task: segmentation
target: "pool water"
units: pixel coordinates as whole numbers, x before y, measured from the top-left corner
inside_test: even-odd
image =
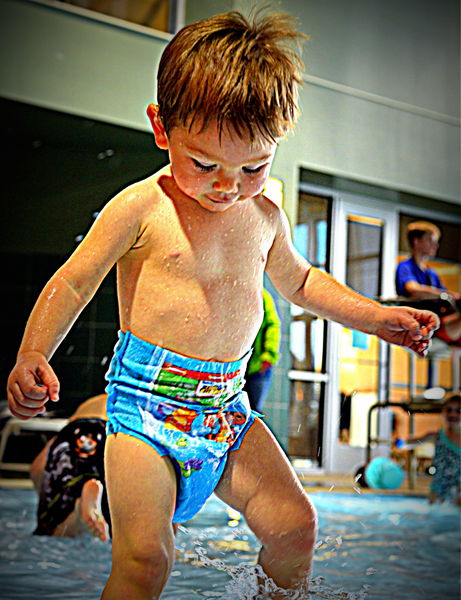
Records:
[[[313,583],[306,598],[401,600],[460,600],[460,510],[450,505],[429,506],[425,499],[401,496],[367,495],[319,492],[310,495],[319,513],[320,532],[314,563]],[[0,600],[28,599],[95,600],[99,598],[110,569],[110,544],[105,544],[89,536],[73,539],[32,536],[37,498],[32,490],[0,489]],[[250,589],[259,544],[239,516],[213,497],[196,517],[180,529],[177,538],[177,559],[161,600],[196,600],[200,598],[216,598],[234,600],[251,598]]]

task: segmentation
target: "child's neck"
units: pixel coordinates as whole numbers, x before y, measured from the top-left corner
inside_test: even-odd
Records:
[[[457,427],[447,426],[445,426],[444,429],[445,434],[448,440],[452,443],[459,447],[461,447],[461,428]]]
[[[421,254],[416,251],[412,253],[413,259],[417,265],[420,269],[425,270],[427,263],[428,258],[425,254]]]

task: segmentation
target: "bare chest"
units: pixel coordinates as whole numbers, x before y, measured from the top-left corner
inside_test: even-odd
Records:
[[[167,226],[154,229],[153,222],[146,232],[148,239],[145,248],[145,259],[152,269],[161,271],[165,276],[199,280],[203,283],[227,279],[252,279],[264,270],[268,252],[272,243],[273,235],[271,228],[263,217],[246,211],[246,215],[235,214],[231,219],[229,215],[205,215],[200,219],[194,219],[188,215],[170,215]]]

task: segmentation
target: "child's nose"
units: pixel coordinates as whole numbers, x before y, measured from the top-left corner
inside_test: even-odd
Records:
[[[213,190],[226,194],[234,193],[238,191],[238,180],[237,176],[232,174],[226,173],[218,173],[217,178],[213,184]]]

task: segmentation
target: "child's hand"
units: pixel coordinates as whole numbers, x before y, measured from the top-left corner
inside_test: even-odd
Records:
[[[408,307],[383,307],[383,323],[378,329],[376,333],[380,338],[390,343],[407,347],[414,351],[421,357],[425,357],[431,344],[431,337],[440,324],[438,317],[430,311],[420,310]]]
[[[53,370],[41,353],[37,352],[29,352],[21,355],[11,373],[8,379],[7,390],[9,410],[15,416],[24,420],[45,412],[45,403],[50,399],[54,401],[59,401],[59,382]]]

